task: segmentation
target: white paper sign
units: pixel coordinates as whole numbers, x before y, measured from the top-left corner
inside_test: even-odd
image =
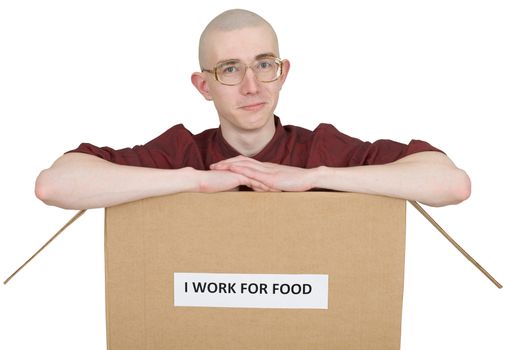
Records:
[[[209,307],[261,308],[321,309],[328,309],[328,275],[318,274],[245,274],[211,273],[174,273],[174,306]]]

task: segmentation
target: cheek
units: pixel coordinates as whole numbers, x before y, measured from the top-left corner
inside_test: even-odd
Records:
[[[226,89],[221,88],[212,91],[212,96],[215,106],[218,111],[226,111],[231,109],[235,106],[236,96],[238,95],[233,93],[233,89]]]
[[[279,84],[271,85],[273,86],[269,86],[269,89],[268,87],[267,92],[269,95],[273,100],[277,100],[278,99],[281,87]]]
[[[212,95],[214,100],[219,101],[219,104],[224,106],[225,105],[233,105],[236,100],[238,95],[237,91],[234,90],[233,87],[221,86],[217,89],[213,89],[213,91]]]
[[[272,104],[271,108],[273,113],[277,105],[279,97],[281,85],[276,85],[276,86],[272,86],[272,87],[268,89],[269,98],[270,98]]]

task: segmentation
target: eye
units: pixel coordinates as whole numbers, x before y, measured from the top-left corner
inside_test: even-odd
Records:
[[[227,62],[220,66],[219,70],[220,74],[227,75],[235,74],[241,70],[240,64],[236,62]]]
[[[268,71],[270,70],[274,67],[275,63],[276,62],[270,59],[265,59],[257,62],[256,69],[259,71]]]

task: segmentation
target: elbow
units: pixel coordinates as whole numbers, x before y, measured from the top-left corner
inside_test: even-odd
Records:
[[[62,207],[60,208],[65,208],[65,206],[62,202],[62,197],[61,192],[58,188],[57,184],[57,180],[54,175],[52,169],[46,169],[41,172],[37,178],[35,184],[35,194],[37,198],[43,202],[48,205]]]
[[[66,154],[55,161],[55,163],[49,168],[40,172],[35,182],[34,192],[36,197],[47,205],[59,207],[63,209],[87,209],[88,203],[83,198],[83,194],[87,192],[81,189],[87,187],[82,183],[86,183],[80,175],[84,171],[89,171],[88,161],[91,157],[95,158],[94,156],[78,154]]]
[[[458,204],[466,200],[470,197],[471,193],[471,181],[469,177],[466,172],[460,169],[456,169],[455,175],[451,177],[451,183],[449,184],[448,199],[448,204]]]
[[[435,207],[440,207],[450,205],[455,205],[460,203],[466,200],[470,197],[471,193],[471,181],[469,177],[466,172],[460,169],[456,169],[452,175],[447,179],[449,180],[440,191],[441,196],[439,196],[438,200],[432,201],[429,200],[427,204]]]
[[[39,175],[36,180],[35,185],[35,194],[38,199],[50,206],[53,198],[53,192],[55,192],[51,190],[51,183],[49,173],[48,175],[49,170],[43,170]]]
[[[466,172],[460,169],[458,169],[459,175],[458,174],[458,179],[454,195],[455,196],[456,204],[460,203],[468,199],[471,195],[471,190],[472,188],[470,179]]]

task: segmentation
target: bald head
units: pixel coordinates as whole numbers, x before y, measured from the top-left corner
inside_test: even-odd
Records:
[[[222,13],[213,19],[205,28],[201,35],[199,43],[199,61],[201,68],[206,66],[208,64],[207,59],[207,54],[210,49],[216,43],[211,39],[216,32],[228,32],[250,27],[266,27],[272,35],[272,38],[275,42],[276,49],[278,52],[278,43],[276,33],[270,24],[260,16],[253,12],[241,9],[232,9]]]

